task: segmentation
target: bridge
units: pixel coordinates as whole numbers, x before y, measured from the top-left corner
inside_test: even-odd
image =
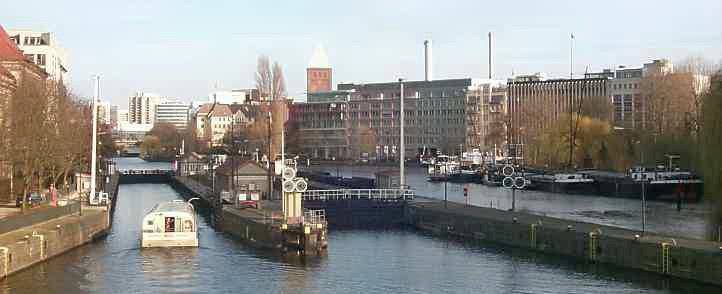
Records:
[[[120,169],[116,171],[119,175],[119,183],[122,184],[145,183],[170,183],[172,176],[176,173],[170,169]]]

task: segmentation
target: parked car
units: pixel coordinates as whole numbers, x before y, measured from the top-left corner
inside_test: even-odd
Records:
[[[29,192],[26,196],[26,201],[27,205],[31,207],[34,206],[38,205],[45,200],[39,192]],[[22,204],[22,198],[19,194],[16,198],[16,206],[21,208]]]

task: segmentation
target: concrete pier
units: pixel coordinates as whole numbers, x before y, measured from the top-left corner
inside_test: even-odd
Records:
[[[639,231],[601,225],[481,207],[471,206],[449,202],[445,208],[444,201],[428,199],[411,203],[406,207],[406,218],[408,223],[417,228],[437,234],[462,238],[468,240],[483,240],[537,251],[574,257],[591,262],[605,263],[718,285],[722,285],[722,244],[718,242],[673,238],[646,233],[642,238]]]
[[[285,253],[295,253],[306,256],[320,255],[324,254],[327,248],[327,229],[325,224],[319,225],[289,225],[284,222],[281,210],[261,210],[253,208],[236,208],[229,206],[224,206],[221,229],[239,239],[258,248],[278,250]],[[273,207],[268,202],[264,207]]]
[[[108,209],[104,207],[83,207],[82,214],[79,213],[50,220],[46,222],[22,228],[0,235],[0,277],[3,278],[26,268],[54,257],[106,234],[109,227]]]

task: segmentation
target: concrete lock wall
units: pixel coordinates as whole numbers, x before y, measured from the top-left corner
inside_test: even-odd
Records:
[[[97,211],[84,211],[82,216],[78,215],[68,216],[30,227],[5,234],[0,235],[0,277],[5,277],[35,264],[46,260],[93,240],[107,231],[109,224],[106,210],[93,209]]]
[[[611,227],[519,213],[509,212],[479,207],[465,208],[463,213],[449,206],[450,210],[427,207],[420,205],[411,205],[407,207],[407,220],[416,227],[436,234],[449,235],[471,240],[482,240],[539,251],[585,259],[591,262],[601,262],[714,284],[722,286],[722,251],[714,250],[715,242],[674,239],[666,237],[650,236],[640,240],[629,238],[627,234],[634,236],[634,231]]]
[[[0,235],[25,227],[48,221],[54,219],[76,213],[78,213],[81,204],[78,202],[72,202],[67,205],[56,207],[49,207],[41,209],[31,209],[28,213],[20,215],[15,215],[11,217],[7,217],[0,220]]]
[[[221,226],[221,230],[230,234],[237,238],[250,243],[256,247],[265,248],[280,248],[282,245],[282,235],[279,228],[273,228],[269,225],[254,221],[245,217],[241,217],[228,208],[224,208]]]

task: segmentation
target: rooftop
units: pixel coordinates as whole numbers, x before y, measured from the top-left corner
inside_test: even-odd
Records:
[[[317,45],[319,46],[315,47],[311,58],[308,64],[307,68],[331,68],[328,58],[328,57],[324,49],[321,45]]]
[[[0,60],[7,61],[13,61],[26,60],[22,52],[10,38],[4,28],[0,24]]]

